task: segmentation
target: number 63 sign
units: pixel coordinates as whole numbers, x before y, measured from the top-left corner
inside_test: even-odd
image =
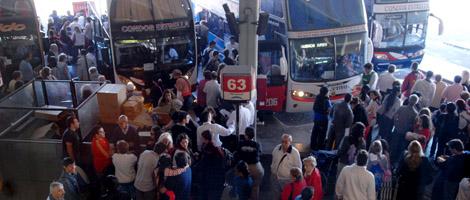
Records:
[[[246,101],[250,100],[251,96],[252,86],[252,78],[250,74],[242,74],[238,75],[234,74],[227,75],[223,74],[222,77],[222,92],[223,98],[224,100],[235,101]]]

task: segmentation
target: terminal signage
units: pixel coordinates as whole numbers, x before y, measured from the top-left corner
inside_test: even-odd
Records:
[[[373,8],[373,12],[378,13],[389,13],[404,12],[421,11],[425,11],[430,9],[429,6],[429,2],[420,2],[416,3],[411,3],[391,4],[375,4]]]
[[[223,96],[225,100],[235,100],[247,101],[251,99],[252,82],[253,82],[252,78],[250,74],[237,74],[239,75],[233,74],[235,75],[223,75],[222,81],[223,80],[222,84]]]
[[[21,37],[22,36],[28,36],[32,34],[33,32],[34,23],[29,20],[21,19],[15,19],[1,20],[0,18],[0,36],[17,36]]]
[[[154,23],[150,22],[132,23],[112,23],[111,28],[112,33],[113,37],[122,38],[135,38],[137,35],[137,38],[142,37],[146,37],[150,35],[154,35],[156,31],[159,34],[165,34],[169,32],[175,32],[187,29],[191,27],[190,20],[181,20],[179,21],[166,22]]]

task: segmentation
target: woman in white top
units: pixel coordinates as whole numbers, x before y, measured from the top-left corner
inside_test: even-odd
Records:
[[[121,140],[116,143],[117,148],[117,152],[112,157],[112,161],[115,168],[115,175],[120,186],[129,193],[132,198],[135,198],[135,190],[133,186],[136,177],[136,173],[135,166],[137,162],[137,158],[134,154],[129,152],[129,145],[125,140]]]

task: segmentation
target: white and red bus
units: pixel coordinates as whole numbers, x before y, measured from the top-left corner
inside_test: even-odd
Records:
[[[315,97],[321,87],[325,85],[330,88],[332,100],[339,100],[347,93],[358,92],[357,84],[359,83],[364,64],[370,61],[372,56],[372,46],[368,34],[366,13],[363,0],[261,0],[260,10],[270,14],[267,33],[259,38],[259,56],[257,89],[258,93],[258,110],[264,110],[294,112],[311,111]],[[227,4],[232,12],[238,13],[238,0],[193,0],[196,20],[205,17],[210,31],[208,41],[217,41],[217,49],[222,50],[231,37],[228,25],[225,21],[224,11],[222,5]]]

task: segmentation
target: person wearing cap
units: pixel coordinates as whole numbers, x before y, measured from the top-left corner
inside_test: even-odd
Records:
[[[176,81],[175,86],[177,93],[177,98],[183,102],[183,105],[182,110],[188,111],[192,106],[191,106],[193,101],[191,91],[191,86],[189,80],[185,77],[184,77],[180,69],[175,69],[173,72],[173,77]]]
[[[401,153],[406,147],[405,141],[405,134],[410,131],[413,131],[413,129],[418,112],[415,107],[419,100],[419,97],[416,95],[411,95],[409,98],[409,102],[407,105],[403,105],[399,108],[394,116],[394,124],[395,128],[391,138],[390,144],[391,148],[391,163],[398,163]]]
[[[464,153],[464,147],[463,142],[459,139],[453,139],[446,143],[451,155],[443,155],[439,156],[436,160],[439,168],[440,173],[436,178],[433,188],[432,199],[441,200],[453,200],[456,198],[459,187],[459,183],[465,176],[465,161],[467,157]]]
[[[59,182],[63,184],[65,192],[65,198],[63,199],[70,200],[80,200],[80,191],[76,173],[76,167],[75,162],[72,158],[68,157],[67,157],[62,160],[63,171],[61,177],[59,178]]]

